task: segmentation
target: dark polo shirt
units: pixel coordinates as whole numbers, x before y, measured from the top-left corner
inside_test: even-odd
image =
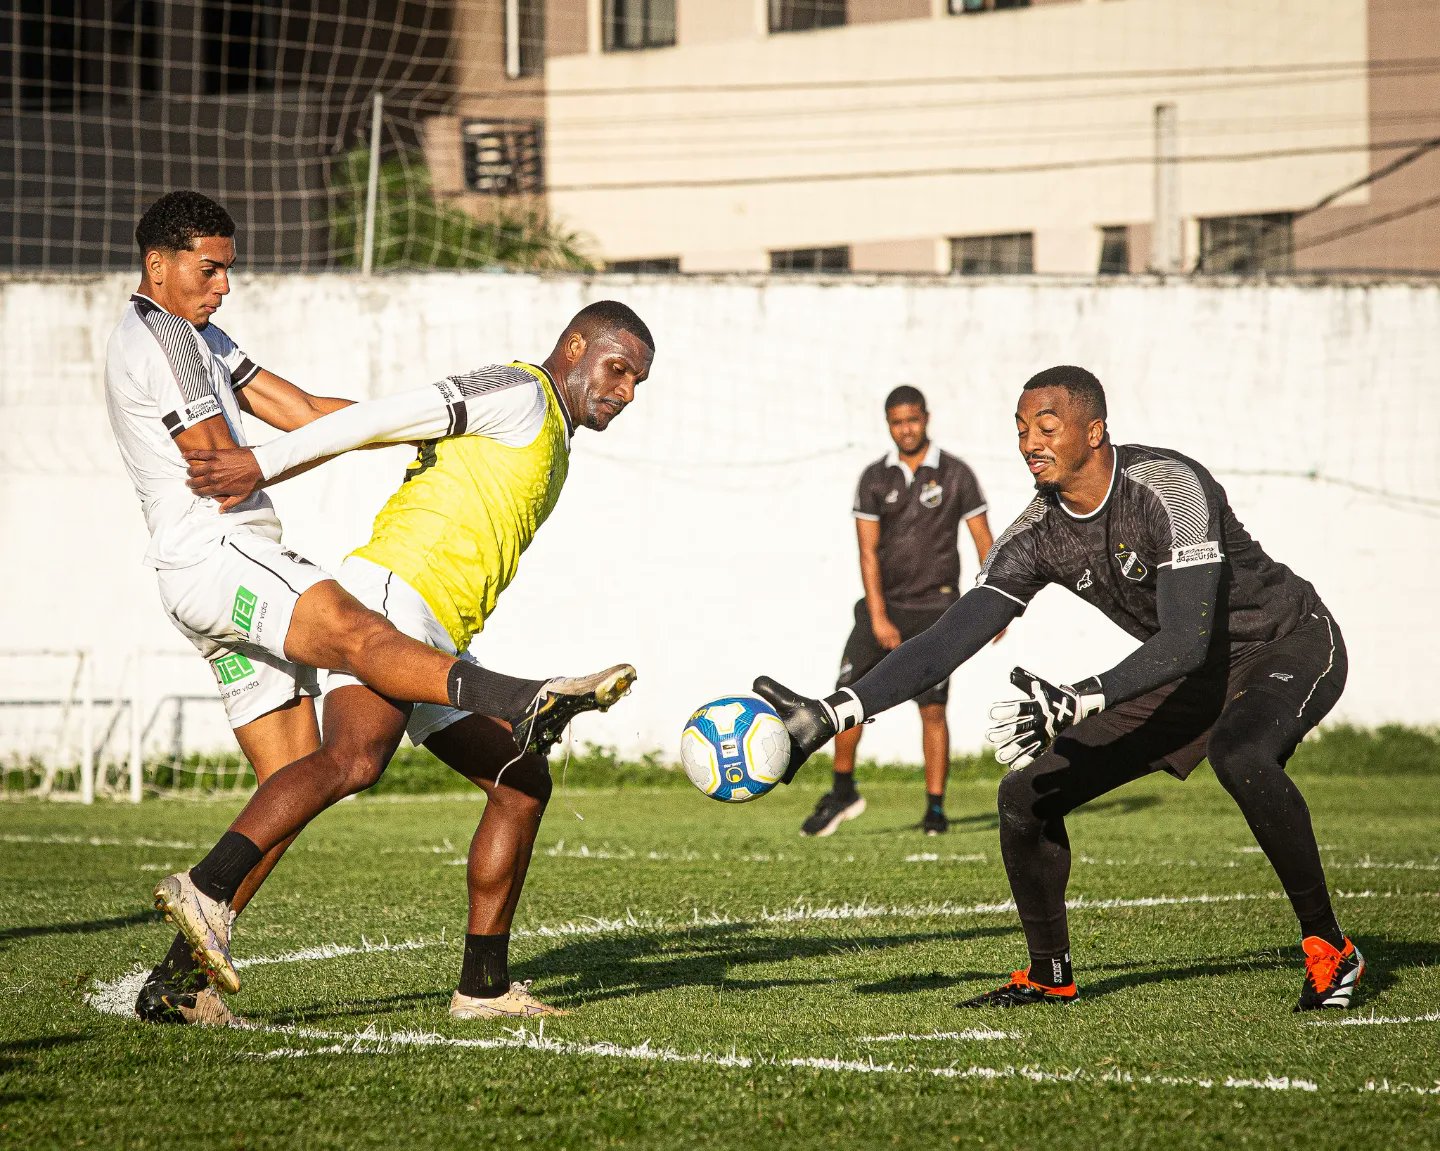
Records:
[[[879,557],[883,592],[887,606],[902,608],[944,607],[958,598],[960,575],[958,533],[961,522],[986,510],[986,503],[974,473],[962,460],[939,449],[932,443],[923,461],[913,475],[895,451],[867,466],[859,479],[853,509],[854,518],[880,523]]]

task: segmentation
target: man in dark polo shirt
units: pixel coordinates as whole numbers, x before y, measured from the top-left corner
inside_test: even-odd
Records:
[[[1110,442],[1104,390],[1092,373],[1066,364],[1040,372],[1024,385],[1015,413],[1019,449],[1038,491],[1030,505],[998,539],[977,582],[934,627],[892,652],[866,677],[822,700],[807,700],[763,676],[754,689],[777,707],[793,739],[788,778],[826,740],[903,701],[959,666],[1019,614],[1045,584],[1066,587],[1142,642],[1115,666],[1070,685],[1054,685],[1018,667],[1010,678],[1025,698],[999,702],[990,711],[997,760],[1011,768],[998,789],[1000,847],[1030,956],[1006,984],[962,1002],[963,1007],[1011,1007],[1076,1000],[1065,895],[1073,859],[1065,816],[1085,803],[1156,771],[1184,778],[1205,758],[1238,807],[1287,896],[1299,925],[1306,970],[1295,1011],[1349,1008],[1366,965],[1359,950],[1337,923],[1305,799],[1284,768],[1299,742],[1335,705],[1345,685],[1348,658],[1340,631],[1312,584],[1267,555],[1236,518],[1223,488],[1201,464],[1170,449]]]
[[[864,597],[854,606],[854,626],[845,647],[837,687],[846,687],[872,669],[892,649],[931,626],[959,596],[960,564],[957,542],[961,522],[968,526],[982,565],[992,542],[983,494],[972,470],[960,459],[940,450],[928,438],[929,415],[923,394],[912,386],[899,386],[885,400],[885,414],[894,449],[862,471],[854,503]],[[920,709],[927,801],[921,827],[931,836],[949,830],[943,806],[949,759],[949,735],[946,711],[949,681],[947,677],[913,696]],[[801,826],[804,836],[830,836],[842,822],[863,814],[865,801],[856,788],[853,774],[860,734],[858,726],[837,736],[833,786]]]

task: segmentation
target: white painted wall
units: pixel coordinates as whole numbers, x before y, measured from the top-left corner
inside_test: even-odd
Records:
[[[583,302],[609,295],[631,302],[654,328],[660,352],[639,400],[605,435],[578,435],[568,489],[475,650],[486,663],[527,675],[583,670],[627,658],[641,669],[635,695],[611,714],[577,723],[577,739],[669,753],[691,707],[767,672],[812,693],[831,685],[860,585],[848,502],[859,470],[888,447],[880,407],[891,386],[910,381],[929,394],[936,440],[973,463],[989,495],[996,534],[1027,501],[1028,477],[1015,458],[1011,415],[1020,384],[1036,370],[1062,361],[1089,365],[1108,386],[1115,438],[1179,448],[1206,463],[1228,487],[1239,516],[1273,554],[1315,582],[1347,633],[1353,670],[1338,716],[1359,722],[1440,723],[1440,614],[1433,609],[1433,574],[1440,569],[1440,287],[1206,287],[1197,285],[735,280],[435,275],[408,278],[240,276],[219,321],[257,361],[315,391],[372,396],[503,358],[543,358],[562,324]],[[0,539],[5,540],[0,648],[95,646],[106,688],[134,646],[177,653],[152,662],[152,690],[208,690],[208,672],[161,615],[144,551],[142,518],[109,436],[101,395],[104,343],[133,283],[127,276],[0,282]],[[1104,670],[1131,642],[1069,594],[1049,588],[999,647],[981,654],[957,676],[950,709],[957,747],[979,746],[984,710],[1016,662],[1059,680]],[[355,454],[275,490],[291,545],[330,566],[361,539],[408,456],[402,448]],[[918,722],[907,706],[871,727],[864,748],[882,758],[918,759]],[[0,695],[25,689],[23,665],[0,660]]]

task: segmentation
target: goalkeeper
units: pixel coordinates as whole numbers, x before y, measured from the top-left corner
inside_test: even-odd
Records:
[[[1065,900],[1072,856],[1064,817],[1083,804],[1159,769],[1184,779],[1206,756],[1273,867],[1299,920],[1306,971],[1296,1011],[1348,1007],[1366,965],[1336,921],[1305,799],[1283,768],[1301,739],[1332,709],[1346,682],[1347,656],[1339,629],[1309,583],[1269,557],[1236,519],[1222,487],[1204,467],[1172,450],[1110,443],[1104,392],[1097,378],[1082,368],[1061,365],[1039,373],[1025,384],[1015,416],[1020,448],[1038,494],[992,548],[976,584],[932,628],[897,648],[857,683],[822,700],[804,699],[764,676],[754,688],[777,706],[795,742],[789,774],[830,738],[942,681],[1019,615],[1039,589],[1050,582],[1069,588],[1143,643],[1117,666],[1073,685],[1057,687],[1018,667],[1010,677],[1026,698],[992,706],[990,740],[1009,769],[998,794],[1002,856],[1027,941],[1030,961],[1003,986],[960,1004],[966,1007],[1008,1007],[1076,999]]]

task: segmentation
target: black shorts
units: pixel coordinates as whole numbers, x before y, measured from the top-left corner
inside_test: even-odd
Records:
[[[1183,780],[1207,755],[1212,730],[1245,699],[1244,712],[1254,714],[1257,697],[1263,700],[1264,738],[1283,766],[1306,733],[1317,725],[1337,702],[1345,684],[1349,664],[1342,635],[1322,605],[1288,636],[1242,650],[1181,680],[1099,713],[1064,733],[1042,760],[1057,756],[1075,767],[1092,764],[1098,754],[1105,764],[1095,775],[1117,772],[1135,779],[1149,771],[1164,770]]]
[[[849,687],[874,668],[887,653],[875,639],[866,600],[862,599],[855,604],[853,628],[844,649],[836,688]],[[909,640],[932,626],[948,609],[948,605],[929,608],[910,609],[894,607],[887,608],[891,621],[900,632],[903,640]],[[948,701],[949,677],[916,696],[913,701],[919,705],[935,703],[944,704]]]

